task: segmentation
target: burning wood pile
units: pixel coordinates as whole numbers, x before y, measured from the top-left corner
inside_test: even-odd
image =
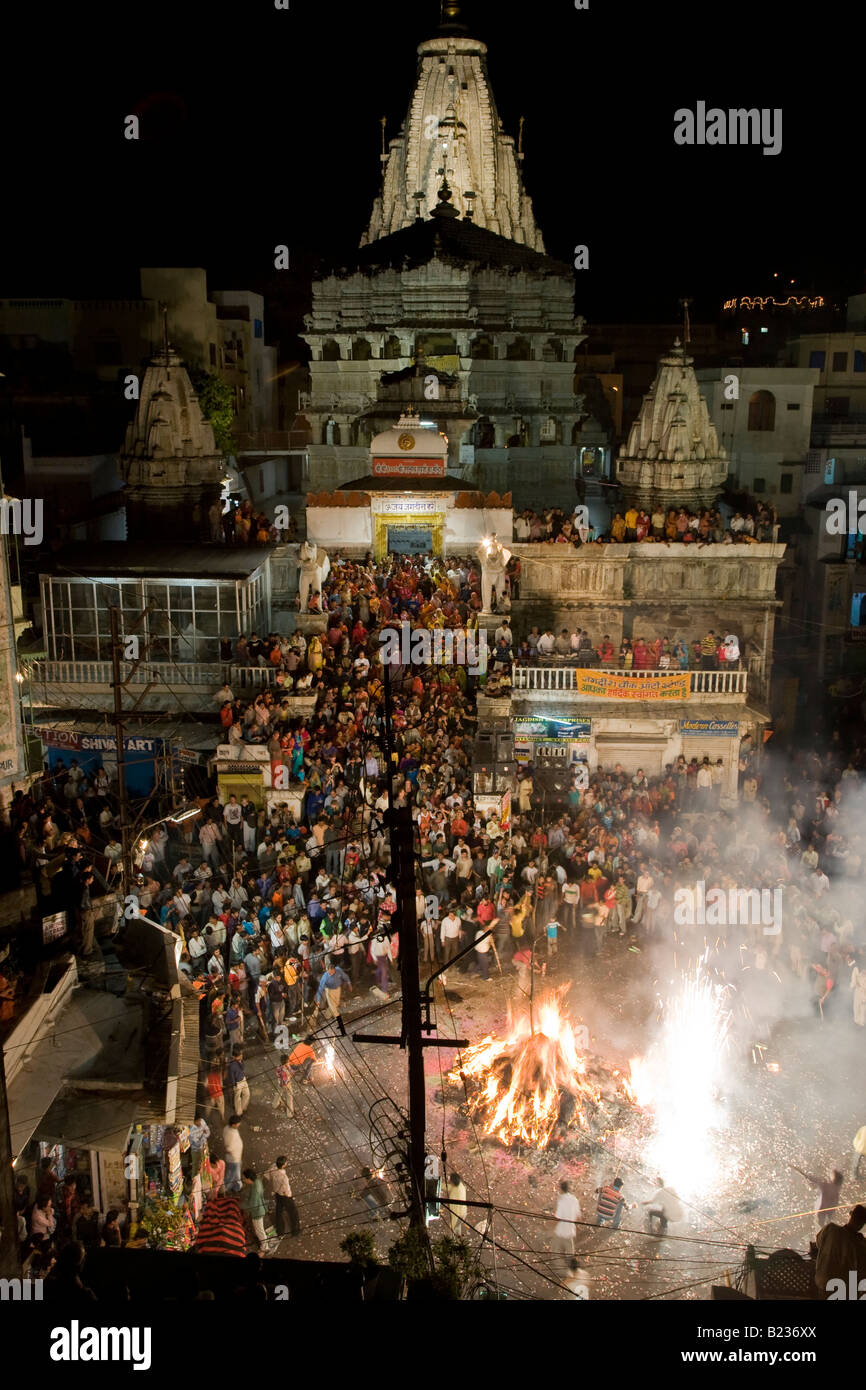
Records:
[[[448,1073],[448,1082],[466,1087],[466,1097],[461,1107],[478,1125],[483,1136],[496,1139],[508,1148],[528,1147],[543,1152],[553,1140],[574,1129],[597,1135],[618,1125],[623,1110],[632,1108],[636,1102],[626,1076],[585,1051],[578,1040],[588,1039],[585,1028],[574,1029],[561,1003],[568,986],[544,997],[534,1009],[533,1027],[528,1016],[511,1020],[505,1037],[488,1036],[465,1050],[460,1064]]]

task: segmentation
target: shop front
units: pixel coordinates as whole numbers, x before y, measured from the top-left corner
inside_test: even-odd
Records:
[[[513,724],[515,761],[522,766],[531,763],[567,771],[589,762],[592,730],[592,720],[581,718],[545,716],[541,717],[516,717]]]
[[[128,1176],[131,1231],[129,1243],[155,1249],[188,1250],[194,1242],[196,1230],[205,1200],[214,1184],[207,1138],[193,1146],[188,1125],[137,1124],[131,1137],[125,1160],[125,1168]]]
[[[86,1208],[93,1207],[102,1217],[111,1209],[125,1210],[130,1196],[124,1158],[139,1102],[120,1096],[99,1096],[81,1092],[63,1091],[48,1108],[15,1163],[15,1175],[27,1181],[31,1195],[51,1193],[58,1225],[61,1229]]]

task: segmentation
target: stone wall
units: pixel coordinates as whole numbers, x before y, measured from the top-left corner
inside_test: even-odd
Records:
[[[775,575],[786,548],[780,544],[709,546],[702,550],[644,543],[631,545],[593,545],[574,550],[571,546],[515,544],[512,548],[521,561],[520,597],[512,605],[512,625],[518,639],[533,626],[551,626],[555,632],[576,626],[587,629],[594,644],[607,634],[616,647],[624,637],[679,637],[691,641],[711,628],[716,632],[734,632],[740,639],[744,657],[760,686],[767,675],[771,659],[776,609]]]

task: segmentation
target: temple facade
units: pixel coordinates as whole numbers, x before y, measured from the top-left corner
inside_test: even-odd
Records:
[[[448,472],[448,439],[431,425],[422,423],[418,415],[407,413],[373,439],[369,453],[367,474],[333,491],[309,495],[306,517],[307,540],[323,550],[361,557],[369,552],[379,561],[389,554],[475,555],[484,540],[510,544],[512,532],[511,495],[483,494],[461,478]]]
[[[448,468],[482,490],[513,491],[518,508],[537,498],[540,478],[549,503],[573,506],[583,400],[575,394],[575,355],[584,338],[583,320],[574,316],[572,267],[547,255],[522,180],[522,154],[501,128],[487,75],[485,46],[463,31],[453,5],[436,37],[419,47],[419,73],[404,125],[384,157],[383,185],[360,246],[316,280],[303,336],[311,351],[310,390],[299,402],[304,424],[310,429],[310,488],[339,488],[362,471],[372,437],[384,421],[375,411],[382,377],[422,365],[451,377],[460,410],[446,415],[435,394],[425,398],[425,416],[448,436]]]

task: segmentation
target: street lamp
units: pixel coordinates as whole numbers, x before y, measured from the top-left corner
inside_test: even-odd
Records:
[[[137,847],[142,850],[146,850],[148,843],[146,838],[147,832],[164,823],[179,824],[201,814],[201,808],[197,806],[185,808],[181,811],[167,815],[145,826],[139,834],[137,841]]]

